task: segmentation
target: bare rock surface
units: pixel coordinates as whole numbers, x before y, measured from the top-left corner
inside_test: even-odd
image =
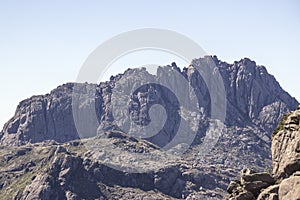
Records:
[[[296,171],[300,171],[300,107],[297,110],[289,114],[287,114],[283,122],[279,126],[276,134],[274,134],[272,145],[273,171],[274,175],[278,177],[286,177],[292,175]]]
[[[237,199],[248,199],[250,200],[258,198],[259,195],[262,189],[265,189],[275,182],[273,178],[267,173],[257,173],[254,171],[250,169],[244,169],[243,171],[242,169],[240,176],[240,180],[235,180],[231,181],[227,189],[227,191],[231,194],[229,197],[230,200]]]
[[[279,199],[284,200],[296,199],[300,199],[300,189],[299,191],[300,185],[300,176],[298,175],[294,176],[292,176],[288,178],[283,180],[280,185],[278,193],[279,195]]]
[[[300,199],[300,164],[299,160],[300,152],[298,148],[300,140],[300,126],[299,122],[300,116],[300,106],[294,111],[287,114],[279,124],[273,134],[272,149],[273,174],[263,173],[254,173],[253,170],[247,169],[242,171],[241,176],[241,180],[235,180],[230,182],[227,190],[230,194],[229,199],[236,199],[240,196],[250,192],[257,200],[292,200]]]
[[[68,83],[58,87],[45,95],[34,96],[20,102],[13,117],[4,126],[1,135],[1,145],[19,145],[47,140],[54,140],[58,142],[65,142],[84,137],[91,137],[96,135],[96,129],[108,130],[117,126],[116,119],[130,119],[138,125],[147,125],[151,120],[148,114],[153,104],[160,104],[167,110],[168,118],[163,128],[157,135],[147,139],[161,146],[173,138],[181,117],[175,114],[180,105],[169,89],[161,86],[146,84],[150,81],[154,81],[164,83],[178,89],[187,97],[192,94],[184,94],[187,90],[176,77],[180,76],[193,87],[201,113],[199,122],[201,127],[195,140],[196,144],[201,142],[201,138],[205,132],[206,120],[210,118],[211,110],[211,99],[207,85],[196,69],[205,70],[206,65],[212,60],[215,67],[220,71],[225,89],[227,100],[227,104],[225,124],[229,126],[245,127],[250,126],[261,130],[259,136],[270,144],[270,135],[283,115],[297,107],[298,102],[282,89],[273,76],[268,73],[266,69],[247,58],[237,61],[232,64],[220,61],[216,56],[194,59],[188,68],[181,70],[174,64],[158,68],[156,76],[150,74],[144,69],[129,69],[122,74],[112,77],[110,81],[98,84],[80,84]],[[78,135],[77,128],[74,123],[73,114],[82,116],[79,120],[84,120],[86,135]],[[118,86],[122,86],[122,92],[128,92],[128,97],[120,94],[115,102],[113,92],[117,95]],[[78,113],[72,113],[72,100],[79,103]],[[97,119],[91,118],[87,113],[91,110],[96,110]],[[114,111],[113,108],[117,103],[128,109]],[[81,101],[84,96],[91,96],[92,98]],[[99,120],[99,127],[94,127],[94,124]],[[132,91],[138,85],[145,85]],[[131,98],[128,105],[126,98]]]
[[[24,154],[17,156],[18,152],[24,150],[24,147],[18,147],[0,148],[1,169],[0,174],[0,196],[4,199],[43,199],[47,200],[58,199],[139,199],[177,199],[197,197],[222,199],[225,194],[222,188],[226,184],[223,180],[225,176],[221,174],[216,170],[189,162],[183,158],[174,161],[170,160],[161,160],[149,162],[142,167],[149,168],[147,172],[128,172],[120,170],[110,164],[104,159],[96,159],[90,150],[86,149],[86,145],[112,142],[116,144],[116,148],[122,148],[122,144],[115,141],[122,141],[124,138],[101,138],[97,137],[87,139],[83,141],[74,141],[70,143],[61,144],[50,141],[26,145],[26,150]],[[145,142],[145,147],[150,151],[163,157],[165,152],[154,149],[147,145],[147,141],[137,140],[139,141],[129,141],[131,149],[123,150],[123,157],[129,158],[133,149],[137,150],[140,145]],[[31,163],[23,166],[16,169],[16,163],[27,163]],[[5,160],[5,155],[12,155],[9,161]],[[121,160],[117,153],[113,155],[117,160]]]

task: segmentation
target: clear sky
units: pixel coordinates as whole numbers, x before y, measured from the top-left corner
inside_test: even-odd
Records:
[[[82,64],[90,53],[100,44],[113,36],[123,32],[141,28],[157,28],[173,30],[187,36],[195,41],[209,54],[215,54],[220,59],[231,63],[244,57],[248,57],[260,64],[266,66],[269,72],[274,75],[284,89],[300,101],[299,83],[300,71],[299,67],[300,39],[300,1],[217,1],[190,1],[162,0],[96,1],[31,1],[0,0],[0,88],[1,92],[0,117],[0,127],[12,116],[19,101],[36,94],[44,94],[62,83],[74,81]]]

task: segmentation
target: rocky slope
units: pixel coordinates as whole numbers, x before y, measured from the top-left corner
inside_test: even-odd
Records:
[[[219,188],[214,188],[216,184],[222,185],[223,189],[226,187],[226,179],[228,175],[233,176],[233,172],[229,171],[225,174],[221,174],[218,169],[183,159],[172,160],[167,158],[148,162],[140,167],[149,168],[147,172],[140,173],[130,172],[124,172],[109,166],[107,159],[115,159],[113,163],[123,164],[116,152],[102,149],[89,150],[85,147],[95,144],[107,145],[109,143],[115,144],[117,148],[122,148],[122,155],[127,154],[128,159],[132,151],[141,152],[151,151],[151,154],[162,158],[166,156],[165,152],[160,150],[158,147],[144,140],[134,140],[127,138],[125,133],[113,131],[107,131],[104,137],[99,137],[69,142],[70,143],[60,144],[54,141],[48,141],[40,143],[31,144],[27,144],[20,147],[2,147],[0,150],[0,161],[1,165],[0,178],[0,199],[116,199],[179,199],[183,198],[190,199],[196,198],[201,199],[221,198],[225,195],[223,190]],[[94,158],[96,152],[107,158],[102,162]]]
[[[249,169],[242,170],[240,180],[235,180],[231,182],[227,190],[231,195],[229,199],[232,200],[250,200],[254,199],[261,200],[293,200],[300,199],[300,122],[300,105],[297,110],[291,113],[287,114],[280,124],[278,126],[273,135],[272,146],[272,158],[273,172],[270,174],[265,172],[257,173]]]
[[[122,74],[112,77],[110,81],[98,84],[81,84],[69,83],[62,85],[45,95],[34,96],[21,102],[18,106],[14,117],[5,124],[0,136],[1,140],[0,163],[1,167],[0,178],[0,197],[20,199],[88,199],[89,195],[94,199],[128,199],[132,198],[169,199],[176,198],[199,199],[225,199],[227,185],[241,169],[252,166],[257,170],[262,170],[271,165],[271,134],[285,113],[295,109],[299,103],[282,89],[274,77],[267,72],[265,68],[246,58],[229,65],[213,56],[193,60],[190,66],[181,70],[173,63],[169,66],[159,67],[156,75],[149,74],[145,69],[129,69]],[[209,91],[210,86],[204,80],[196,69],[205,70],[205,65],[211,63],[218,69],[222,78],[226,94],[226,117],[223,123],[213,118],[212,107],[217,105],[212,101]],[[176,134],[181,121],[190,121],[193,126],[198,127],[192,139],[193,145],[182,155],[177,156],[177,152],[186,147],[180,143],[168,152],[163,148],[176,137],[178,141],[185,141],[186,135],[178,138]],[[196,113],[182,109],[185,99],[175,95],[170,89],[182,91],[181,96],[196,100],[199,106]],[[137,127],[150,124],[154,119],[157,124],[165,121],[161,129],[144,130]],[[152,109],[156,104],[165,108],[166,119],[160,118],[162,114],[158,112],[153,116]],[[140,135],[124,132],[129,127]],[[95,119],[88,114],[90,110],[95,110]],[[282,167],[278,166],[278,172],[283,178]],[[190,93],[191,88],[187,88],[185,82],[192,87],[194,94]],[[163,83],[171,87],[164,87],[154,83]],[[78,183],[89,186],[81,189]],[[149,137],[143,137],[150,133],[158,133]],[[204,143],[211,144],[210,148],[205,148]],[[78,126],[78,121],[82,122],[84,126]],[[73,111],[74,102],[78,109]],[[122,119],[131,119],[130,123]],[[277,162],[281,163],[280,155]],[[197,118],[196,123],[191,119]],[[208,128],[210,123],[212,129]],[[218,93],[220,88],[216,88]]]

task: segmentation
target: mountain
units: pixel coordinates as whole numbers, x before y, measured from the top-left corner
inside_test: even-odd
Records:
[[[271,136],[278,123],[286,113],[296,109],[299,103],[280,87],[279,83],[267,71],[265,67],[259,65],[247,58],[242,59],[231,64],[220,61],[215,55],[192,60],[190,66],[181,70],[174,64],[158,67],[156,75],[151,74],[144,68],[128,69],[124,73],[111,77],[109,81],[98,84],[80,83],[69,83],[62,85],[45,95],[34,96],[19,103],[14,116],[5,124],[0,136],[1,140],[0,156],[1,160],[1,196],[8,198],[23,199],[39,198],[44,199],[82,199],[91,197],[97,199],[143,198],[168,199],[176,198],[197,199],[221,199],[225,197],[227,185],[241,169],[251,167],[258,171],[271,167]],[[208,69],[212,69],[212,79],[205,77]],[[87,185],[86,190],[77,184]],[[221,99],[223,89],[225,98]]]
[[[254,199],[261,200],[283,200],[300,199],[300,194],[299,190],[300,186],[300,105],[297,110],[287,114],[278,126],[274,132],[272,142],[272,161],[273,169],[272,173],[262,172],[257,173],[250,169],[246,169],[241,172],[240,180],[235,180],[231,182],[227,190],[231,195],[229,199],[234,200],[242,199],[243,200],[250,200]]]
[[[198,99],[200,109],[204,109],[203,116],[209,116],[209,110],[211,107],[211,101],[209,92],[204,81],[194,66],[202,68],[201,62],[212,59],[222,77],[226,93],[227,102],[226,119],[225,123],[229,126],[240,126],[238,127],[252,126],[256,127],[267,133],[268,138],[281,118],[286,112],[293,110],[297,107],[298,102],[282,89],[273,76],[269,74],[265,68],[246,58],[232,64],[220,61],[217,57],[213,56],[193,60],[189,68],[185,68],[181,71],[174,62],[172,66],[159,67],[156,77],[150,74],[144,69],[129,69],[124,74],[120,74],[115,77],[111,77],[110,81],[98,84],[80,84],[80,91],[92,91],[95,87],[95,105],[98,119],[105,129],[106,124],[114,121],[112,114],[112,105],[111,100],[113,87],[119,82],[133,85],[140,82],[157,79],[161,80],[165,79],[180,90],[182,86],[172,71],[179,71],[188,81],[193,87]],[[14,145],[38,142],[50,139],[60,142],[64,142],[79,138],[73,119],[72,108],[72,98],[74,85],[79,85],[74,83],[67,83],[53,90],[49,94],[34,96],[19,103],[13,118],[8,121],[3,127],[1,141],[2,145]],[[166,98],[167,95],[159,98]],[[137,108],[139,112],[141,108]],[[173,75],[168,77],[169,74]]]

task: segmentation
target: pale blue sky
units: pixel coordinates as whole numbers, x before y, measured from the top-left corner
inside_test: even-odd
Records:
[[[111,37],[123,32],[141,28],[159,28],[172,30],[185,35],[197,42],[209,54],[215,54],[222,60],[230,62],[246,57],[253,59],[259,64],[265,65],[270,73],[274,75],[284,89],[299,100],[300,96],[299,86],[300,20],[300,1],[189,1],[163,1],[159,0],[145,1],[70,1],[5,1],[1,0],[0,5],[0,88],[1,92],[0,117],[0,127],[12,116],[19,101],[35,94],[45,94],[60,84],[71,81],[75,81],[78,72],[82,64],[90,53],[100,44]]]

